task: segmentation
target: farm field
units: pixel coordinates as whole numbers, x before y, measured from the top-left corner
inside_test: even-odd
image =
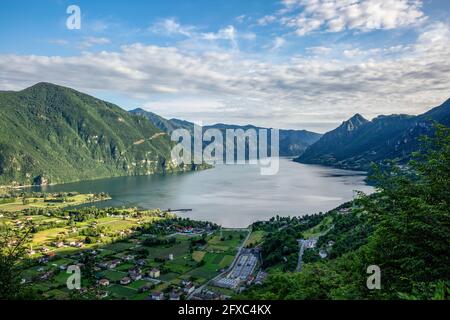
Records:
[[[33,261],[50,256],[36,249],[47,247],[51,250],[51,257],[26,269],[24,273],[25,281],[32,282],[34,288],[50,299],[67,299],[73,294],[67,287],[66,282],[70,275],[66,270],[68,265],[79,265],[83,273],[89,260],[93,261],[89,273],[92,277],[81,281],[87,285],[97,287],[96,296],[101,299],[123,299],[136,300],[147,299],[152,293],[161,292],[167,296],[174,290],[178,290],[182,295],[186,282],[199,287],[218,274],[231,264],[237,251],[247,235],[246,231],[229,229],[225,230],[209,229],[196,235],[188,234],[184,235],[173,215],[163,217],[157,212],[150,212],[136,216],[132,209],[121,216],[110,216],[78,222],[69,226],[47,229],[33,233],[32,246],[37,252],[33,257]],[[175,231],[154,236],[138,230],[143,223],[147,225],[164,224]],[[82,234],[88,230],[96,230],[100,228],[105,233],[105,237],[92,237],[99,240],[87,243],[88,236]],[[33,216],[33,221],[44,223],[50,220],[57,224],[65,221],[61,218]],[[62,242],[84,242],[83,247],[73,247],[68,245],[58,248],[53,245],[63,238]],[[133,272],[137,272],[140,276],[132,278]],[[76,234],[71,234],[73,227],[77,229]],[[101,279],[106,285],[97,285]],[[148,243],[149,237],[155,241]],[[117,237],[118,232],[124,233]],[[105,226],[115,226],[110,229]],[[155,269],[159,274],[153,274]],[[194,226],[198,222],[192,222]]]
[[[253,231],[248,239],[245,244],[245,246],[255,246],[260,244],[263,240],[263,238],[265,234],[265,232],[261,230],[257,230],[259,231]]]
[[[76,206],[84,204],[107,200],[111,199],[108,195],[100,196],[102,197],[92,194],[75,194],[77,195],[65,196],[60,198],[58,197],[27,197],[6,198],[0,200],[0,211],[13,212],[21,211],[25,209],[59,209],[64,208],[70,206]]]

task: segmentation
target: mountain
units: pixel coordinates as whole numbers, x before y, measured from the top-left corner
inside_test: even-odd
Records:
[[[404,162],[410,158],[412,152],[416,151],[420,146],[419,136],[430,135],[433,131],[433,120],[449,127],[450,123],[450,99],[443,104],[419,116],[399,115],[379,116],[371,121],[366,120],[359,114],[344,122],[337,128],[323,135],[320,140],[313,144],[301,155],[294,160],[301,163],[328,165],[348,169],[355,169],[368,170],[372,161],[378,163],[386,159],[399,159]]]
[[[117,106],[69,88],[47,83],[39,83],[22,91],[0,91],[0,185],[21,185],[59,183],[117,176],[150,174],[167,170],[178,170],[172,167],[170,160],[171,143],[167,134],[163,133],[147,119],[133,115]]]
[[[279,143],[280,151],[280,156],[298,156],[310,145],[317,141],[321,136],[321,134],[316,133],[304,130],[279,130],[280,139]],[[181,128],[186,129],[192,132],[194,124],[187,121],[176,119],[172,119],[168,120],[148,111],[146,111],[138,107],[137,109],[131,110],[130,113],[137,115],[143,116],[150,120],[153,124],[166,133],[171,134],[173,130]],[[231,129],[235,130],[240,129],[244,130],[253,129],[258,130],[266,128],[249,125],[244,126],[236,125],[232,125],[220,123],[203,127],[203,131],[212,128],[221,130],[224,134],[227,129]]]
[[[172,120],[168,120],[152,112],[146,111],[140,108],[138,108],[131,111],[129,112],[132,114],[146,117],[151,123],[162,131],[170,134],[170,133],[178,128],[178,126],[174,123],[172,123]]]

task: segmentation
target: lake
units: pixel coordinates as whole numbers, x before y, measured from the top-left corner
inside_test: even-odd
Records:
[[[276,215],[285,216],[297,216],[328,211],[353,198],[354,190],[371,193],[374,189],[364,183],[365,175],[361,172],[342,170],[320,166],[299,164],[284,158],[280,160],[280,169],[277,175],[269,176],[262,176],[258,166],[250,165],[219,165],[212,169],[181,174],[123,177],[42,187],[33,189],[49,192],[68,191],[77,191],[83,193],[92,193],[107,192],[113,199],[95,206],[135,206],[145,208],[177,209],[184,208],[193,209],[193,211],[179,214],[181,216],[199,220],[207,220],[220,224],[225,227],[246,227],[254,221],[266,220]]]

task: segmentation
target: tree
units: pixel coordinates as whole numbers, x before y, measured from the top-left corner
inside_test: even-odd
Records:
[[[343,254],[336,258],[305,265],[301,273],[277,273],[270,276],[262,287],[256,287],[244,294],[243,298],[252,299],[449,299],[450,277],[449,267],[450,225],[450,128],[436,125],[434,135],[424,138],[421,148],[407,166],[401,166],[393,162],[384,166],[375,168],[372,180],[377,183],[377,192],[369,196],[362,195],[356,202],[356,215],[351,215],[342,220],[334,220],[337,231],[344,232],[347,218],[352,218],[353,229],[365,227],[370,232],[347,233],[367,238],[367,242],[357,238],[344,237],[345,241],[359,242],[361,246],[357,247],[347,245],[343,246],[336,242],[333,247],[341,246]],[[264,240],[263,248],[264,264],[278,262],[282,252],[276,248],[288,245],[290,225],[281,234],[276,232],[268,234]],[[370,290],[366,287],[367,269],[371,265],[378,265],[381,271],[381,290]]]
[[[0,300],[4,300],[21,299],[27,297],[29,298],[30,293],[25,286],[21,283],[22,277],[21,278],[22,271],[21,264],[27,255],[26,250],[26,244],[30,241],[31,228],[27,228],[25,231],[11,228],[7,228],[0,233]]]
[[[367,198],[363,200],[364,208],[380,222],[367,248],[368,263],[380,265],[383,275],[384,292],[391,297],[408,294],[421,288],[426,291],[440,281],[450,281],[450,274],[447,269],[450,264],[450,256],[447,251],[450,246],[450,165],[450,128],[436,124],[434,136],[423,138],[421,151],[414,154],[414,158],[406,168],[393,165],[392,170],[386,171],[377,170],[375,179],[378,183],[378,194],[375,200]]]

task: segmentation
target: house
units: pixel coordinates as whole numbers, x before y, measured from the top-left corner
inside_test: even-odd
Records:
[[[127,285],[131,283],[131,279],[129,277],[125,277],[121,279],[120,282],[121,285]]]
[[[99,281],[99,285],[104,286],[108,286],[110,283],[108,279],[102,279],[100,280]]]
[[[193,233],[194,229],[193,231],[193,227],[184,227],[186,228],[182,228],[181,231],[182,233],[186,233],[189,234]]]
[[[38,259],[38,263],[43,264],[45,264],[49,262],[49,259],[46,257],[42,257]]]
[[[98,267],[102,269],[108,269],[109,264],[106,262],[102,262],[98,264]]]
[[[130,278],[134,281],[142,279],[142,277],[141,270],[138,268],[133,269],[129,270],[129,274]]]
[[[255,280],[255,284],[260,285],[262,285],[266,278],[267,278],[268,274],[266,272],[260,271],[260,273],[259,271]]]
[[[172,301],[180,300],[180,294],[174,291],[172,291],[169,296],[169,300],[174,300]]]
[[[48,280],[52,275],[53,277],[53,272],[51,271],[49,271],[40,276],[40,280]]]
[[[120,260],[116,259],[115,259],[111,261],[110,261],[108,265],[108,268],[111,269],[116,268],[118,264],[119,265],[120,264]]]
[[[223,300],[226,298],[222,294],[208,290],[203,290],[200,292],[195,294],[192,298],[192,300]]]
[[[195,287],[193,283],[191,282],[186,282],[184,283],[184,287],[183,289],[186,294],[191,294],[195,289]]]
[[[58,248],[62,248],[64,245],[65,244],[61,241],[57,242],[54,242],[53,245]]]
[[[132,255],[127,255],[122,259],[125,261],[130,261],[134,259],[134,256]]]
[[[151,299],[154,300],[164,300],[164,296],[163,293],[159,292],[153,292],[151,296]]]
[[[145,266],[147,263],[145,259],[141,259],[137,261],[136,264],[140,266]]]
[[[322,250],[319,252],[319,256],[323,259],[327,257],[328,255],[328,253],[326,251]]]
[[[76,247],[80,248],[84,247],[84,243],[80,241],[81,242],[77,242],[76,245]]]
[[[152,268],[149,272],[149,276],[153,278],[157,278],[160,277],[160,270],[156,268]]]

